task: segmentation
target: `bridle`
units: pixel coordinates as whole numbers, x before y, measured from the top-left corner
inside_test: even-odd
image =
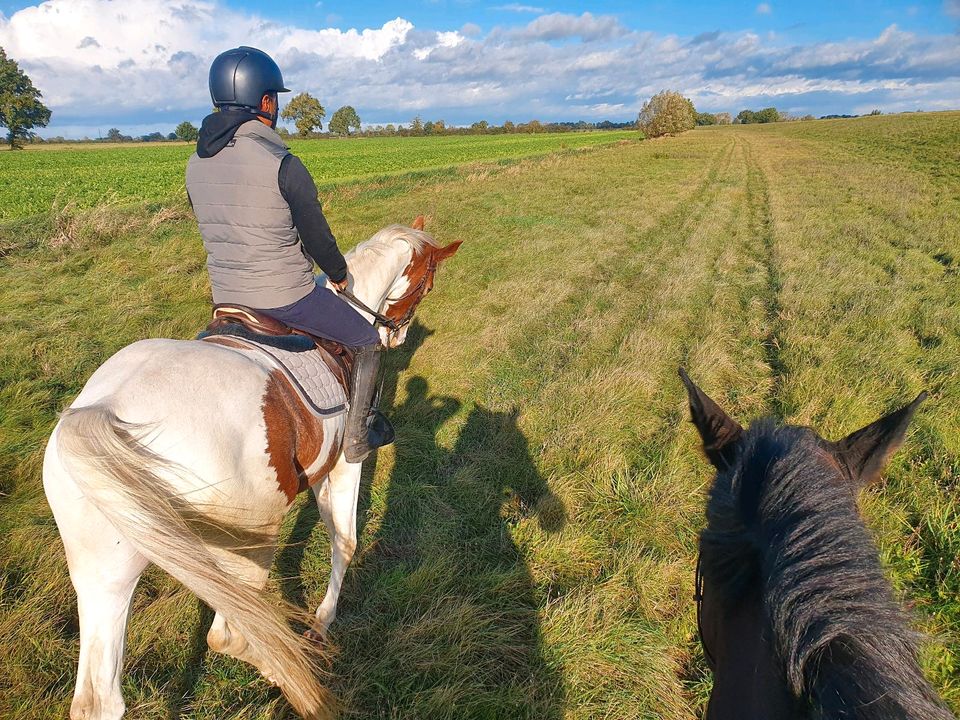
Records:
[[[704,637],[702,619],[702,611],[704,580],[702,568],[702,555],[698,550],[695,574],[695,591],[693,597],[696,607],[697,631],[705,657],[711,669],[716,669],[716,662],[714,657],[708,647]]]
[[[416,298],[401,318],[395,321],[387,317],[391,324],[383,323],[390,331],[395,332],[409,324],[412,320],[415,310],[426,294],[432,287],[438,264],[434,252],[429,252],[427,263],[427,269],[417,284],[403,295],[397,298],[386,297],[385,302],[392,305],[407,301],[411,298]]]
[[[338,290],[339,294],[360,310],[372,316],[376,324],[386,327],[391,335],[398,332],[412,321],[415,310],[420,302],[432,286],[438,263],[433,252],[428,254],[427,268],[417,285],[398,298],[387,297],[383,302],[393,304],[406,301],[416,297],[402,317],[396,320],[385,314],[371,308],[361,301],[348,289]]]

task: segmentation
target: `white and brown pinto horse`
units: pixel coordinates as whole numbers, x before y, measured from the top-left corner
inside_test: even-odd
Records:
[[[47,446],[43,469],[44,489],[59,528],[78,601],[80,629],[79,668],[70,717],[100,720],[120,718],[126,710],[120,688],[125,632],[134,589],[148,562],[153,562],[186,585],[217,612],[207,637],[210,648],[249,662],[280,687],[295,709],[307,719],[329,716],[332,700],[315,675],[323,646],[297,634],[288,625],[296,610],[278,607],[263,591],[275,551],[280,524],[300,489],[311,486],[332,543],[332,570],[327,591],[313,621],[314,631],[322,634],[334,618],[342,579],[356,547],[356,511],[361,465],[346,462],[341,453],[344,415],[321,420],[307,410],[282,374],[249,356],[208,342],[155,339],[138,341],[115,354],[96,371],[56,427]],[[440,248],[418,218],[413,227],[389,226],[347,254],[351,289],[358,300],[405,325],[416,307],[431,288],[436,265],[456,252],[459,242]],[[380,328],[385,345],[393,348],[405,341],[405,326],[392,333]]]

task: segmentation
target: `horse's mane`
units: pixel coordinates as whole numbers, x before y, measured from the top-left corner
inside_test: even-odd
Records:
[[[878,551],[856,508],[855,490],[829,456],[821,440],[809,429],[790,426],[778,427],[769,419],[754,423],[741,440],[740,459],[734,467],[718,472],[707,506],[708,525],[701,535],[703,570],[725,606],[732,606],[751,588],[759,588],[776,649],[793,694],[810,700],[811,717],[886,720],[910,718],[952,718],[922,675],[917,662],[917,634],[911,631],[880,565]]]
[[[430,233],[398,224],[394,224],[385,227],[347,253],[347,255],[359,254],[367,251],[371,251],[378,254],[388,247],[394,245],[398,239],[409,244],[414,253],[420,252],[427,246],[440,247],[438,242]]]

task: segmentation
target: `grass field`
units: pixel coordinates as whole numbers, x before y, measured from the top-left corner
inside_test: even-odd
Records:
[[[329,683],[356,718],[695,718],[701,714],[710,683],[695,634],[692,579],[696,538],[710,475],[687,417],[678,364],[742,421],[770,412],[835,439],[913,398],[923,388],[932,392],[881,486],[865,490],[860,502],[894,584],[932,640],[924,647],[923,666],[956,712],[960,707],[960,240],[959,112],[697,130],[678,137],[338,186],[324,192],[325,208],[345,247],[389,223],[428,213],[428,228],[444,241],[465,240],[458,255],[444,268],[405,347],[388,355],[386,396],[399,437],[366,471],[360,500],[360,547],[344,584]],[[4,493],[0,515],[0,717],[60,718],[68,708],[78,648],[75,604],[57,534],[40,489],[40,457],[56,415],[111,352],[144,336],[191,337],[207,318],[207,287],[199,238],[182,199],[135,209],[115,207],[0,225],[0,479]],[[212,614],[166,575],[150,569],[137,588],[123,686],[131,718],[285,718],[283,700],[247,666],[207,651],[203,639]],[[328,546],[315,509],[301,496],[288,519],[275,577],[278,594],[314,608],[326,587]]]
[[[159,202],[176,193],[184,193],[184,166],[193,150],[193,144],[172,144],[39,146],[28,151],[3,155],[0,164],[0,220],[27,216],[47,211],[53,203],[89,208],[104,203]],[[303,160],[321,188],[352,181],[406,173],[450,168],[470,162],[504,160],[540,155],[561,149],[603,145],[638,136],[637,131],[611,131],[555,134],[458,136],[395,138],[367,138],[360,140],[291,140],[290,146]]]

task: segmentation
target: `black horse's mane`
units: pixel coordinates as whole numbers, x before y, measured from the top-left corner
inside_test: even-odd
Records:
[[[832,459],[824,442],[808,429],[791,426],[779,427],[770,419],[755,422],[741,438],[737,463],[718,473],[707,505],[707,526],[701,536],[703,571],[727,608],[752,589],[760,591],[774,644],[793,695],[808,700],[810,717],[886,720],[953,718],[923,677],[917,662],[917,635],[911,629],[882,571],[876,546],[858,513],[854,486]]]

